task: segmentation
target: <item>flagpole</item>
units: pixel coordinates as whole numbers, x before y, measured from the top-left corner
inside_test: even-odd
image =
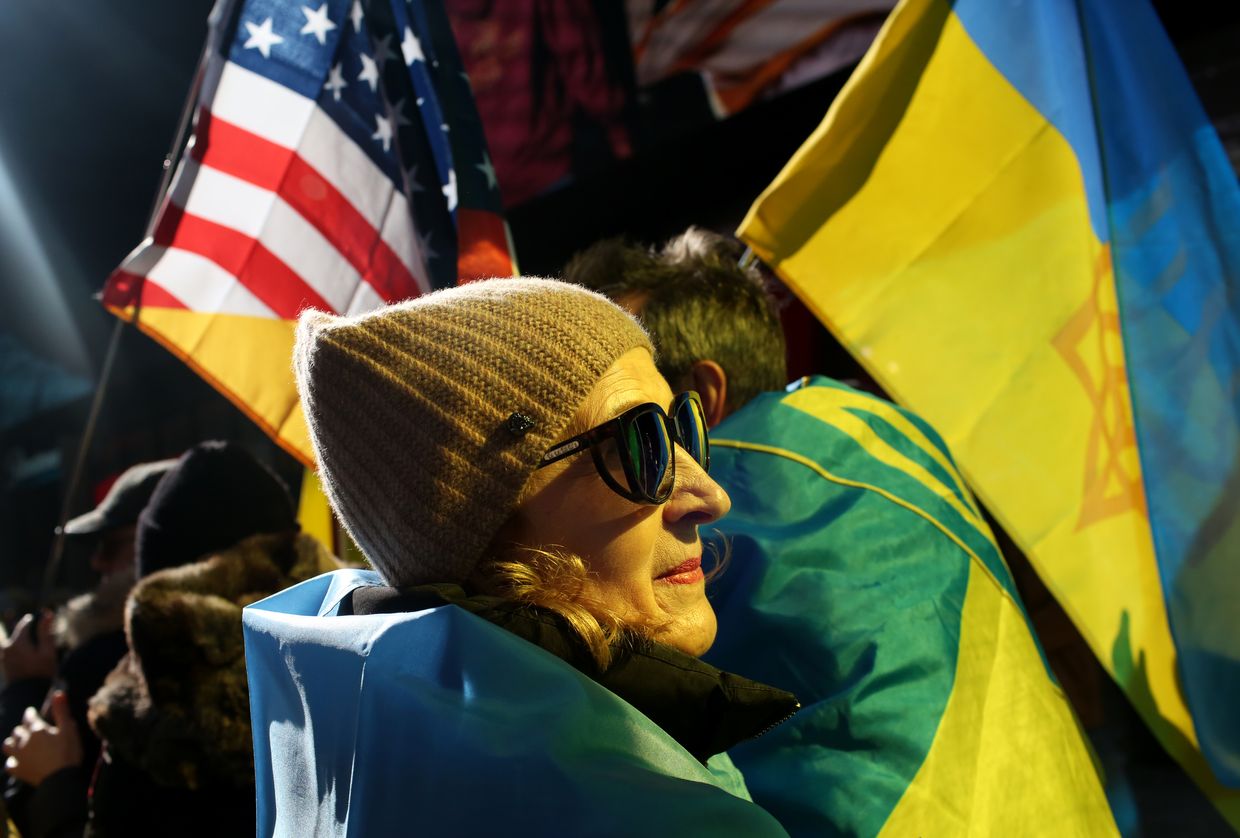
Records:
[[[45,570],[39,602],[46,604],[62,558],[66,535],[64,530],[80,480],[85,460],[101,408],[104,395],[117,352],[124,323],[120,318],[116,318],[100,374],[100,382],[94,395],[67,489],[62,503],[51,554]]]
[[[79,487],[99,416],[111,379],[123,330],[127,321],[118,316],[115,320],[89,413],[62,503],[51,551],[45,570],[38,602],[44,604],[48,602],[63,556],[66,535],[64,531]],[[208,45],[200,62],[179,119],[172,145],[164,156],[161,180],[149,213],[143,239],[152,239],[157,224],[159,211],[167,195],[175,168],[174,162],[180,157],[197,103],[210,54],[210,35]],[[140,294],[135,296],[132,322],[137,323],[140,311]],[[214,24],[214,12],[210,23]]]

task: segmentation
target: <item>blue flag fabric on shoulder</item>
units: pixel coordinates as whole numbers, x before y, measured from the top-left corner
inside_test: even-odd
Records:
[[[343,570],[321,576],[245,608],[244,630],[254,732],[259,834],[283,836],[426,834],[580,834],[624,836],[648,834],[785,835],[777,822],[749,799],[738,774],[723,754],[705,767],[640,712],[554,656],[453,605],[403,614],[340,616],[336,612],[344,596],[358,587],[383,584],[373,571]]]

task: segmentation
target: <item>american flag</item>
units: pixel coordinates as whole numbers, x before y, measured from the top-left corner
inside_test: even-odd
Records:
[[[281,0],[220,0],[215,9],[202,67],[193,131],[157,216],[153,232],[108,279],[102,301],[118,315],[129,318],[204,375],[291,450],[308,460],[283,338],[302,309],[309,307],[351,315],[468,279],[514,274],[512,250],[501,214],[498,186],[447,18],[437,3],[417,0],[335,0],[309,5]]]

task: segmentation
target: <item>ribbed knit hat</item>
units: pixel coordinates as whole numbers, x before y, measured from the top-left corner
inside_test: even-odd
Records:
[[[571,418],[602,375],[620,355],[637,346],[653,351],[648,336],[631,316],[600,295],[563,282],[538,279],[496,279],[440,291],[358,316],[340,317],[316,311],[301,314],[293,356],[297,383],[327,497],[351,536],[389,585],[463,581],[470,575],[497,531],[514,509],[521,491],[547,450],[560,440]]]

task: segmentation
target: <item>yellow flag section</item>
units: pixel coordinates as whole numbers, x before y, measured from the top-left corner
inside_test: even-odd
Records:
[[[1240,795],[1218,786],[1198,752],[1194,727],[1176,682],[1175,658],[1145,510],[1108,247],[1093,231],[1080,162],[1066,138],[993,68],[943,0],[907,0],[899,6],[823,122],[751,209],[738,233],[898,400],[920,413],[941,432],[979,495],[1031,558],[1037,570],[1162,741],[1234,825],[1240,826]],[[994,609],[970,581],[970,609]],[[961,706],[956,724],[986,726]],[[951,781],[936,774],[934,754],[926,763],[927,781]],[[985,666],[984,655],[972,662],[962,654],[961,667]],[[943,748],[960,746],[956,737],[943,737]]]
[[[959,642],[953,686],[926,756],[879,833],[884,836],[930,835],[977,836],[1008,835],[1101,836],[1118,834],[1082,732],[1062,690],[1050,678],[1023,611],[1003,583],[1012,584],[1006,567],[992,567],[926,510],[909,505],[964,549],[971,561],[959,623]],[[786,405],[802,410],[852,438],[873,458],[916,479],[975,529],[1001,563],[989,529],[947,456],[900,412],[881,401],[842,389],[805,389],[785,398]],[[917,453],[933,460],[950,483],[946,484],[887,443],[861,417],[876,414],[916,445]],[[1019,778],[1019,787],[1000,778]]]
[[[303,531],[315,538],[335,554],[339,552],[336,546],[335,528],[333,514],[318,475],[314,469],[307,468],[304,473],[299,496],[297,519]]]
[[[312,467],[314,460],[306,425],[299,403],[291,366],[295,321],[194,311],[181,308],[146,306],[135,316],[135,309],[110,308],[115,315],[132,322],[194,370],[268,433],[282,447],[306,465]]]
[[[779,817],[791,834],[877,834],[885,836],[1103,836],[1119,834],[1084,736],[1063,692],[1050,675],[989,528],[940,443],[894,405],[836,384],[809,382],[785,394],[771,394],[744,411],[712,441],[720,481],[743,472],[749,485],[734,493],[745,518],[722,521],[737,546],[737,559],[776,564],[751,585],[764,591],[797,590],[791,599],[767,599],[743,612],[748,626],[730,624],[737,614],[717,598],[722,633],[757,632],[761,647],[784,649],[780,657],[798,661],[797,669],[831,666],[814,644],[834,634],[839,659],[849,659],[843,638],[864,637],[875,680],[861,687],[854,672],[832,685],[829,697],[814,690],[824,682],[816,677],[794,684],[805,707],[797,717],[734,755],[757,802]],[[857,526],[838,547],[849,559],[831,558],[836,549],[808,517],[791,512],[782,531],[768,509],[754,509],[747,493],[753,489],[777,499],[793,493],[846,508]],[[916,613],[922,604],[903,598],[888,578],[895,573],[921,592],[942,592],[933,609],[938,619],[914,624],[917,635],[899,636],[900,618],[881,619],[882,631],[865,631],[849,613],[879,614],[897,607]],[[802,638],[765,634],[762,612],[784,616],[804,608],[805,591],[834,592],[852,601],[852,608],[832,612],[835,603],[821,603],[814,617],[783,624]],[[935,666],[890,654],[891,645],[916,646],[939,629],[952,654],[936,644]],[[824,753],[842,754],[864,742],[866,769],[838,770],[824,763]],[[884,546],[868,526],[904,532],[929,524],[919,540]],[[833,491],[799,473],[780,480],[793,462],[838,488]],[[849,578],[855,587],[834,589],[822,586],[829,577]],[[940,683],[931,670],[949,657],[954,662]],[[905,776],[902,793],[890,802],[883,791]],[[752,441],[755,428],[790,448]],[[844,710],[838,696],[856,687],[860,691]],[[765,669],[763,678],[789,688],[794,685]],[[926,746],[912,730],[926,727]],[[824,731],[845,727],[834,741]],[[818,536],[810,543],[797,541],[811,531]],[[881,782],[862,771],[881,769]],[[893,563],[896,553],[914,566]]]
[[[1050,681],[1023,614],[992,577],[975,567],[969,578],[962,615],[955,682],[928,754],[879,835],[886,836],[939,835],[948,836],[1046,835],[1090,837],[1119,834],[1074,715],[1061,690]]]

